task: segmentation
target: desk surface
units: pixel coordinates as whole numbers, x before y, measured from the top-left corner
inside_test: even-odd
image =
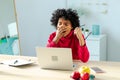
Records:
[[[73,71],[68,71],[52,70],[46,70],[40,69],[39,65],[38,64],[37,59],[36,57],[32,57],[18,56],[12,56],[4,55],[0,55],[0,61],[8,59],[21,58],[29,60],[30,59],[36,62],[34,64],[18,67],[13,67],[1,64],[0,65],[0,79],[3,80],[14,80],[12,79],[17,80],[70,80],[70,75],[72,72]],[[78,61],[76,61],[74,62],[78,64],[78,66],[86,65],[91,67],[95,66],[93,67],[98,67],[105,71],[105,73],[96,73],[95,76],[96,77],[95,80],[120,80],[120,62],[106,62],[90,61],[86,63],[82,63]]]

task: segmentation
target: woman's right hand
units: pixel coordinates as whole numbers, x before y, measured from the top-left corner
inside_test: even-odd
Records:
[[[58,27],[56,31],[56,35],[54,39],[53,40],[56,44],[64,35],[66,31],[66,28],[64,27]]]

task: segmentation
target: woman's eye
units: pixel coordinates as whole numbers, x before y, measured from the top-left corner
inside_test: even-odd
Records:
[[[58,23],[58,25],[61,25],[63,23]]]
[[[68,26],[68,24],[65,24],[65,26]]]

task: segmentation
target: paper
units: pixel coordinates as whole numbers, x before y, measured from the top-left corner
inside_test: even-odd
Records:
[[[21,59],[15,59],[11,60],[7,60],[0,62],[0,64],[3,64],[11,66],[20,66],[30,64],[34,63],[34,61],[27,60]]]

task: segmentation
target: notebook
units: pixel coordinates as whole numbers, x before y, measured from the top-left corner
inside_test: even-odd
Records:
[[[91,67],[91,71],[93,71],[95,73],[103,73],[106,72],[101,69],[102,68],[97,67]]]
[[[40,47],[36,47],[36,51],[39,64],[40,68],[46,69],[50,69],[65,70],[73,70],[74,69],[73,66],[72,53],[71,48],[54,48]]]

